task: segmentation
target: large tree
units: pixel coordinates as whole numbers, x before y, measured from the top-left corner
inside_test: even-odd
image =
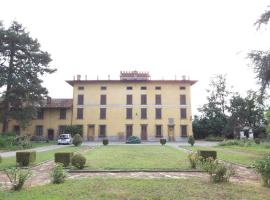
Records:
[[[51,60],[50,55],[46,52],[41,50],[38,40],[31,38],[29,34],[22,25],[15,21],[6,29],[1,22],[0,25],[0,87],[3,92],[1,93],[2,105],[2,110],[1,120],[3,124],[3,131],[4,133],[8,131],[8,123],[11,118],[17,120],[24,128],[28,122],[36,116],[36,107],[41,104],[42,100],[47,94],[47,90],[41,85],[42,83],[41,76],[47,73],[52,73],[56,70],[49,67]]]

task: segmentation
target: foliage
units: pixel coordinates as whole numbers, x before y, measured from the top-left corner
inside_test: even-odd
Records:
[[[43,142],[50,142],[47,140],[49,139],[43,136],[39,136],[33,135],[35,136],[31,136],[30,141]]]
[[[73,137],[77,134],[80,134],[81,136],[83,135],[83,131],[82,126],[76,125],[69,125],[67,126],[66,126],[64,131],[65,131],[66,134],[71,134],[72,138]]]
[[[103,139],[102,143],[103,141],[103,145],[106,145],[104,146],[108,145],[109,141],[106,137],[105,139]]]
[[[83,155],[79,154],[76,154],[72,157],[71,161],[72,165],[77,168],[79,169],[83,169],[85,165],[86,161],[86,159]]]
[[[0,23],[0,88],[5,88],[2,96],[3,100],[2,120],[3,126],[3,133],[7,132],[9,119],[12,118],[18,121],[21,127],[26,127],[31,119],[35,118],[37,113],[36,105],[42,105],[42,101],[47,94],[47,90],[42,85],[42,81],[41,76],[47,73],[54,73],[54,69],[49,68],[49,64],[51,61],[50,55],[48,53],[41,50],[37,39],[31,38],[29,34],[22,25],[15,21],[7,29]]]
[[[194,169],[196,168],[196,165],[199,159],[198,154],[196,153],[189,153],[188,156],[188,158],[190,165],[191,168]]]
[[[31,164],[29,163],[34,163],[36,160],[36,152],[34,151],[23,151],[21,152],[16,152],[16,163],[18,163],[20,167],[21,166],[28,166]]]
[[[161,138],[160,141],[160,143],[161,145],[165,145],[166,143],[166,139],[165,138]]]
[[[197,152],[199,157],[205,160],[206,159],[211,158],[215,160],[217,157],[217,153],[216,151],[208,150],[198,150]]]
[[[25,182],[29,177],[30,179],[31,174],[30,170],[26,170],[19,168],[7,168],[9,169],[5,169],[4,171],[8,178],[12,186],[12,189],[16,191],[17,191],[21,190]]]
[[[52,180],[52,183],[55,184],[59,184],[64,182],[67,176],[65,172],[63,166],[65,166],[61,163],[57,163],[52,170],[51,176]]]
[[[136,136],[129,136],[126,142],[128,144],[140,144],[141,142],[140,138]]]
[[[76,134],[73,139],[73,144],[76,146],[78,146],[82,144],[83,140],[80,134]]]
[[[227,165],[218,161],[219,160],[215,160],[212,158],[207,158],[199,163],[200,168],[205,171],[210,175],[210,181],[214,183],[227,182],[229,182],[230,177],[234,175],[235,175],[235,171],[232,167],[231,165]]]
[[[71,159],[73,155],[73,152],[58,152],[56,153],[55,154],[55,163],[62,163],[64,166],[65,167],[69,166],[71,162]]]
[[[261,175],[262,183],[264,186],[270,187],[270,155],[267,156],[262,159],[255,161],[254,166],[255,169],[257,173],[259,173]]]
[[[31,148],[32,146],[30,139],[30,137],[25,135],[26,136],[16,136],[18,137],[14,138],[13,143],[13,145],[20,146],[23,148],[21,149]]]
[[[192,147],[194,145],[195,141],[195,140],[193,136],[189,136],[188,138],[188,142]]]
[[[205,140],[208,141],[223,141],[225,138],[222,136],[218,136],[210,135],[206,137]]]
[[[0,165],[2,161],[2,157],[0,155]]]
[[[260,144],[260,139],[259,138],[255,138],[254,141],[256,144]]]

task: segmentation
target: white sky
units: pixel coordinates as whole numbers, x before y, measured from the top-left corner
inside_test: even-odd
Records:
[[[12,20],[17,20],[25,26],[32,36],[38,39],[42,46],[42,50],[48,51],[53,59],[51,66],[57,68],[57,72],[44,78],[44,84],[48,89],[51,96],[55,98],[59,97],[72,98],[72,88],[63,80],[72,79],[75,74],[87,75],[89,79],[105,79],[110,75],[111,79],[118,79],[121,70],[130,70],[149,71],[154,79],[175,79],[175,74],[179,80],[183,74],[191,78],[200,81],[193,86],[192,95],[193,112],[197,112],[197,107],[205,103],[206,92],[209,82],[209,78],[215,74],[226,73],[229,84],[233,85],[235,91],[239,91],[244,94],[247,89],[256,88],[253,70],[248,66],[249,62],[246,58],[246,54],[252,49],[261,49],[265,50],[270,48],[269,27],[265,26],[258,32],[253,24],[270,4],[270,0],[167,0],[76,0],[42,0],[0,0],[1,9],[0,18],[7,27]]]

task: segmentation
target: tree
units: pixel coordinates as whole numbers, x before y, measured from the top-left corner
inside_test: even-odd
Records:
[[[6,30],[2,23],[0,23],[0,88],[4,89],[1,95],[3,102],[2,116],[3,130],[4,134],[8,129],[8,123],[11,117],[12,118],[18,121],[22,127],[25,127],[29,121],[35,117],[37,112],[37,106],[41,105],[42,101],[47,94],[46,88],[42,87],[42,83],[41,76],[47,73],[52,73],[57,70],[48,67],[51,60],[50,55],[40,49],[40,45],[37,39],[31,38],[29,34],[22,25],[15,21]]]

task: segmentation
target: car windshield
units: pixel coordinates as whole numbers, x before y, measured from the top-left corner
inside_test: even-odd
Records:
[[[70,137],[67,135],[60,135],[59,138],[62,139],[68,139]]]

